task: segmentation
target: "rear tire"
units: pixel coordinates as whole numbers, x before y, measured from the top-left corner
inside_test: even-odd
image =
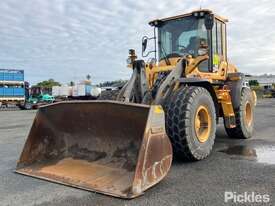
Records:
[[[164,107],[166,115],[166,127],[167,133],[170,138],[173,148],[174,154],[178,157],[182,159],[189,160],[200,160],[206,158],[210,153],[212,149],[214,143],[216,130],[216,115],[214,103],[210,94],[205,88],[192,86],[188,87],[186,86],[181,88],[171,96]]]
[[[235,110],[236,126],[235,128],[228,128],[224,127],[229,137],[237,139],[247,139],[252,137],[254,125],[254,113],[255,103],[253,98],[253,94],[249,88],[243,88],[241,95],[241,103],[239,108]]]
[[[28,102],[26,102],[24,106],[24,109],[27,110],[31,110],[32,108],[32,104]]]

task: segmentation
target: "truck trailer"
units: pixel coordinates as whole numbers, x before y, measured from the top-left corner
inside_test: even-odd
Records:
[[[0,69],[0,106],[1,108],[6,107],[24,107],[26,95],[25,89],[24,74],[24,70],[4,69]]]

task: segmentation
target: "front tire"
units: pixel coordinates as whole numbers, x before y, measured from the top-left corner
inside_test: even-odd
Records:
[[[252,137],[254,125],[254,116],[255,100],[253,99],[253,95],[252,91],[248,88],[243,88],[241,95],[241,100],[240,107],[235,110],[236,126],[235,128],[228,128],[224,127],[229,137],[237,139],[247,139]]]
[[[166,111],[166,128],[168,136],[169,136],[173,146],[174,154],[178,157],[182,159],[189,160],[200,160],[206,158],[210,153],[212,149],[214,143],[216,130],[216,115],[214,103],[210,94],[205,88],[192,86],[186,86],[181,88],[174,94],[170,98],[164,108]]]

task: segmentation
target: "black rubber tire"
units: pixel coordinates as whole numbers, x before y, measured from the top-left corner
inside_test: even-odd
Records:
[[[207,157],[211,152],[212,148],[214,144],[216,129],[216,113],[214,103],[212,98],[209,92],[205,88],[193,86],[185,86],[178,89],[170,98],[166,103],[164,107],[165,112],[166,116],[166,130],[172,144],[174,153],[178,158],[186,160],[201,160]],[[201,143],[198,139],[196,135],[195,128],[195,118],[196,112],[200,105],[202,105],[206,107],[211,117],[211,125],[209,137],[205,142]]]
[[[239,139],[247,139],[252,137],[254,125],[254,111],[255,105],[254,103],[252,91],[248,88],[243,88],[242,90],[241,97],[241,101],[240,106],[239,108],[235,110],[236,126],[235,128],[227,128],[225,127],[226,132],[230,138]],[[245,124],[244,115],[245,106],[247,102],[249,102],[251,106],[252,112],[252,121],[250,125]]]
[[[23,109],[27,110],[31,110],[32,108],[32,104],[28,102],[26,102]]]

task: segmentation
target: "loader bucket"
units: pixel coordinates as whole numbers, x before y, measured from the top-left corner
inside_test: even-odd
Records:
[[[172,160],[172,148],[169,140],[165,132],[164,112],[160,106],[152,106],[106,101],[73,101],[69,102],[54,103],[50,105],[41,107],[38,111],[33,123],[32,127],[17,165],[16,172],[27,175],[75,187],[119,197],[126,198],[133,198],[142,194],[145,190],[154,185],[164,178],[170,168]]]

